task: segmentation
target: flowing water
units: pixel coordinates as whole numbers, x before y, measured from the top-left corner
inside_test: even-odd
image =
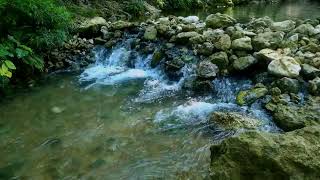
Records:
[[[235,104],[235,96],[238,91],[249,88],[253,85],[251,81],[245,78],[226,77],[217,79],[213,81],[216,91],[206,95],[195,95],[182,88],[184,81],[194,74],[194,66],[190,63],[181,69],[182,78],[172,82],[159,67],[155,68],[150,68],[150,61],[153,55],[143,55],[130,49],[127,42],[109,50],[99,47],[95,47],[96,62],[88,67],[80,74],[66,73],[54,74],[50,76],[41,84],[27,91],[15,94],[14,98],[3,99],[0,105],[0,179],[33,179],[37,180],[50,179],[206,179],[209,175],[210,152],[209,146],[235,133],[221,130],[208,122],[209,115],[215,111],[232,111],[244,113],[253,117],[258,117],[261,121],[260,131],[279,132],[268,113],[261,107],[260,101],[248,107],[240,107]]]

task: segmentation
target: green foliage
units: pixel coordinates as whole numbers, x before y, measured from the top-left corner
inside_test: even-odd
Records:
[[[15,69],[16,71],[16,66],[14,62],[18,64],[24,64],[28,65],[33,68],[35,68],[39,70],[42,70],[44,65],[42,60],[34,54],[33,50],[30,48],[22,44],[11,36],[10,35],[7,39],[0,44],[0,76],[2,76],[2,78],[10,78],[12,77],[12,73]]]
[[[125,11],[131,14],[132,15],[137,16],[142,15],[144,14],[146,9],[145,8],[143,1],[144,0],[132,0],[130,1],[125,3]]]
[[[167,0],[163,1],[164,5],[163,7],[167,9],[191,9],[203,6],[205,3],[204,1],[198,0]],[[160,0],[156,0],[158,1],[161,2],[163,2]]]
[[[0,24],[0,80],[5,82],[9,78],[11,78],[14,71],[18,71],[23,74],[24,70],[31,68],[43,71],[44,63],[40,55],[47,51],[59,46],[66,40],[68,33],[68,27],[71,20],[71,16],[64,6],[57,4],[55,0],[0,0],[0,15],[1,19]]]

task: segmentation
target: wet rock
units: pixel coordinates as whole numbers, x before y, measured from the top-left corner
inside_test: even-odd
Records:
[[[208,60],[215,64],[221,69],[228,67],[229,62],[227,53],[222,51],[220,52],[215,53],[208,57]]]
[[[308,64],[302,64],[302,68],[301,73],[302,74],[304,78],[309,79],[313,79],[317,77],[320,77],[320,71],[319,69],[312,66]]]
[[[160,49],[156,49],[158,50],[155,50],[152,57],[151,64],[150,64],[152,68],[154,68],[159,65],[160,61],[164,58],[164,54]]]
[[[282,93],[298,93],[300,89],[300,84],[298,80],[289,78],[287,77],[285,77],[280,79],[275,82],[275,86],[279,88],[280,89]]]
[[[273,22],[271,26],[271,29],[274,31],[278,31],[289,32],[295,28],[296,23],[294,21],[290,20],[284,20],[286,21],[277,22]]]
[[[221,35],[219,35],[213,43],[216,49],[225,51],[229,49],[230,49],[231,45],[231,39],[229,35],[225,34]]]
[[[188,43],[190,38],[192,38],[200,35],[198,33],[193,31],[194,32],[184,32],[177,34],[175,41],[178,43]]]
[[[201,44],[205,42],[205,40],[203,36],[199,34],[200,35],[195,36],[190,38],[189,40],[191,44]]]
[[[300,76],[299,75],[301,68],[299,63],[293,58],[288,56],[285,56],[277,60],[273,60],[268,66],[268,72],[276,76],[294,77]]]
[[[251,42],[251,38],[247,37],[242,37],[244,38],[240,38],[232,41],[232,43],[231,48],[235,50],[238,50],[249,51],[253,49]]]
[[[198,74],[199,78],[204,79],[214,79],[217,75],[219,71],[218,67],[214,64],[209,61],[203,61],[198,65],[197,72],[197,76]]]
[[[146,28],[144,35],[144,39],[149,40],[155,40],[157,37],[157,30],[154,26],[150,26]]]
[[[237,70],[241,71],[246,69],[256,63],[257,63],[257,59],[252,56],[253,55],[249,55],[247,56],[241,57],[234,61],[233,63],[233,67],[236,71]]]
[[[266,105],[271,106],[273,105],[273,109],[271,109],[274,119],[275,123],[282,129],[285,131],[291,131],[302,128],[308,126],[316,125],[320,124],[320,106],[319,108],[320,98],[318,97],[311,97],[304,105],[300,105],[289,103],[285,104],[279,103],[275,104],[269,103]]]
[[[202,55],[207,55],[205,56],[211,55],[214,49],[214,45],[213,44],[209,42],[205,42],[205,43],[197,45],[195,49],[196,49],[197,53],[197,54]]]
[[[209,121],[211,125],[212,124],[216,125],[220,128],[222,128],[225,130],[229,130],[248,129],[254,129],[261,125],[261,121],[257,119],[246,116],[248,115],[243,115],[239,113],[235,112],[214,112],[210,117]]]
[[[320,95],[320,78],[318,77],[316,77],[316,78],[310,81],[309,82],[309,92],[314,95]]]
[[[217,14],[212,14],[207,17],[206,20],[206,26],[210,28],[216,29],[217,28],[224,28],[232,25],[236,23],[236,20],[230,16],[229,16],[225,14],[215,13]]]
[[[268,91],[267,89],[263,87],[264,88],[254,88],[249,90],[241,91],[238,94],[236,100],[237,104],[242,106],[244,105],[248,105],[253,103],[258,99],[264,97],[266,94],[267,96]]]
[[[320,126],[313,126],[283,134],[274,134],[255,131],[249,131],[237,136],[225,140],[220,144],[211,146],[211,178],[214,179],[307,179],[317,179],[320,175],[320,153],[319,149],[320,137]]]
[[[264,32],[266,33],[261,33],[256,36],[252,39],[252,44],[255,50],[260,50],[266,48],[276,49],[280,45],[283,40],[285,33],[283,32]]]
[[[215,91],[214,86],[211,80],[198,80],[198,79],[194,81],[193,84],[193,88],[192,88],[195,92],[202,93],[209,93],[214,91],[214,89]]]

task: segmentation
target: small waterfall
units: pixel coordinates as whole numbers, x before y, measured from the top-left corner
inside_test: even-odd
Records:
[[[181,69],[183,76],[179,81],[170,81],[161,67],[151,68],[150,64],[152,59],[152,54],[146,55],[142,55],[134,50],[131,50],[126,41],[125,44],[121,44],[113,49],[111,52],[103,47],[96,47],[94,51],[96,56],[96,63],[87,68],[80,76],[80,83],[89,84],[86,89],[90,88],[96,85],[114,85],[124,83],[133,80],[144,80],[144,88],[139,93],[138,97],[133,100],[135,102],[153,102],[153,101],[163,97],[170,97],[180,90],[184,81],[185,77],[189,76],[193,70],[190,65],[187,65]]]
[[[178,81],[170,81],[160,64],[157,68],[151,68],[150,64],[152,59],[152,54],[147,55],[143,55],[131,49],[127,41],[123,44],[121,44],[110,51],[101,47],[97,47],[94,51],[96,55],[96,63],[86,69],[80,76],[80,82],[85,82],[90,84],[85,88],[87,89],[97,85],[115,85],[134,80],[142,80],[143,87],[135,98],[131,99],[132,103],[151,103],[162,98],[175,96],[178,92],[182,92],[182,87],[185,80],[189,77],[194,75],[195,69],[194,65],[188,63],[180,70],[183,75]],[[212,112],[219,111],[241,112],[250,116],[256,117],[262,121],[261,130],[266,131],[278,130],[271,120],[271,117],[262,106],[259,101],[250,106],[238,106],[235,101],[237,93],[241,90],[250,88],[254,85],[251,80],[245,79],[225,77],[217,78],[213,81],[216,92],[209,96],[193,98],[190,97],[177,104],[176,102],[172,107],[164,108],[155,114],[154,123],[158,124],[160,128],[165,130],[175,128],[179,128],[187,126],[195,126],[208,122],[209,116]]]

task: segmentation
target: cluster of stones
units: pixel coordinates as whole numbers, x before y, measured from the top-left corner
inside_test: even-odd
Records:
[[[287,20],[276,23],[267,17],[254,19],[245,24],[240,24],[233,18],[227,15],[217,13],[208,16],[204,22],[195,16],[183,17],[165,17],[140,23],[135,23],[123,21],[108,22],[98,17],[83,23],[78,31],[81,38],[87,38],[91,44],[99,44],[111,48],[124,39],[126,35],[131,34],[131,46],[141,52],[153,55],[151,67],[161,66],[170,78],[175,79],[184,65],[191,62],[196,68],[196,76],[185,81],[184,87],[198,91],[212,91],[213,86],[212,82],[217,76],[236,75],[240,74],[252,77],[256,85],[251,89],[239,92],[237,99],[238,105],[250,105],[260,98],[264,98],[266,107],[273,115],[276,124],[287,133],[283,134],[272,134],[257,132],[246,132],[238,136],[230,138],[211,148],[212,156],[212,176],[216,179],[261,179],[266,177],[270,179],[288,179],[292,178],[305,179],[318,179],[320,175],[320,125],[320,97],[320,38],[320,25],[319,20]],[[209,122],[228,130],[232,130],[240,128],[252,130],[261,124],[259,120],[233,112],[214,112]],[[305,101],[297,94],[306,88],[311,95]]]

